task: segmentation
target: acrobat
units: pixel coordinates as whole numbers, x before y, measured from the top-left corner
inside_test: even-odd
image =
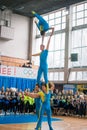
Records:
[[[53,90],[54,89],[54,85],[52,84],[50,84],[50,89],[48,92],[46,83],[42,83],[42,91],[41,91],[37,93],[32,93],[28,92],[28,96],[29,96],[33,98],[41,98],[42,102],[42,106],[41,104],[39,111],[39,116],[37,124],[35,130],[41,130],[42,124],[42,119],[45,111],[47,115],[48,124],[49,126],[49,130],[53,130],[52,126],[51,117],[51,112],[50,99],[50,93],[51,95],[50,90]]]
[[[45,46],[42,44],[41,43],[40,48],[41,52],[36,54],[31,55],[34,56],[40,56],[40,63],[37,76],[37,84],[41,85],[40,84],[40,82],[42,74],[43,72],[44,79],[46,84],[48,84],[48,66],[47,62],[48,52],[50,41],[54,31],[54,28],[52,28],[52,31],[49,37],[48,42],[45,50]]]
[[[40,31],[40,33],[42,37],[42,44],[43,44],[46,31],[50,30],[51,29],[52,30],[54,28],[50,27],[49,26],[49,25],[45,19],[34,11],[32,11],[32,13],[39,21],[40,22],[35,21],[35,22],[37,26]]]

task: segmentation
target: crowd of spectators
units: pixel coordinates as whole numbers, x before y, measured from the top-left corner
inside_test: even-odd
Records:
[[[51,106],[53,115],[67,115],[71,116],[73,115],[82,117],[82,116],[86,117],[87,115],[87,95],[83,94],[85,93],[79,92],[73,93],[73,91],[71,90],[64,91],[64,90],[61,92],[58,91],[58,89],[54,89],[57,90],[51,94]],[[17,89],[13,88],[6,88],[6,90],[5,91],[3,86],[0,90],[0,114],[4,113],[4,115],[13,113],[15,114],[19,113],[18,114],[22,113],[26,114],[25,113],[35,112],[35,100],[27,95],[27,94],[29,90],[30,89],[26,89],[24,92],[20,90],[19,92]]]
[[[7,113],[11,113],[9,114],[13,113],[15,114],[20,113],[18,114],[23,113],[27,113],[34,112],[35,106],[34,99],[28,96],[27,97],[27,92],[30,90],[26,89],[24,92],[20,90],[19,92],[18,90],[14,88],[9,88],[11,89],[7,88],[5,92],[4,87],[2,87],[0,91],[0,111],[1,115],[3,112],[6,116]]]
[[[68,116],[72,115],[82,117],[82,116],[86,117],[87,115],[87,95],[86,95],[82,92],[78,92],[78,91],[75,93],[73,93],[73,90],[68,90],[64,91],[64,89],[62,92],[58,92],[58,91],[53,94],[51,98],[51,104],[52,110],[54,114],[58,115],[62,114],[60,115],[70,115]]]

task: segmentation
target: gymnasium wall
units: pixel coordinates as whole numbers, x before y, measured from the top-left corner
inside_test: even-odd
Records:
[[[28,51],[29,47],[28,49],[29,43],[29,18],[27,17],[15,14],[12,14],[11,23],[11,27],[14,28],[14,39],[12,40],[2,40],[0,37],[0,55],[10,56],[13,57],[25,59],[28,59]]]

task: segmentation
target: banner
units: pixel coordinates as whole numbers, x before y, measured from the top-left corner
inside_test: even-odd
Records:
[[[64,85],[63,86],[63,90],[65,91],[69,90],[73,90],[74,94],[77,90],[75,83],[74,85],[72,84],[66,84]]]
[[[1,65],[0,68],[0,75],[3,76],[17,77],[27,78],[31,78],[36,79],[37,75],[37,69],[28,68],[20,67],[7,66]]]

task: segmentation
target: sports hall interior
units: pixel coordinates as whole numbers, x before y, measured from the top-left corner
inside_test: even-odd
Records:
[[[59,119],[61,120],[57,121],[52,121],[52,123],[54,130],[87,130],[87,52],[87,0],[28,0],[0,0],[0,100],[1,98],[1,93],[5,93],[9,91],[13,93],[13,94],[17,92],[24,94],[24,92],[29,91],[33,91],[35,87],[37,73],[39,65],[39,58],[31,55],[40,52],[41,37],[40,32],[37,27],[35,23],[36,18],[34,16],[31,12],[34,11],[40,15],[48,22],[49,26],[54,27],[54,32],[52,37],[50,43],[48,58],[48,78],[50,82],[54,83],[55,88],[52,94],[51,103],[52,114],[52,118]],[[30,108],[26,106],[25,110],[25,106],[21,106],[21,110],[18,110],[18,105],[16,111],[14,111],[15,105],[13,107],[11,113],[10,110],[6,105],[4,109],[0,107],[0,119],[3,123],[0,123],[0,130],[34,130],[36,125],[37,121],[33,122],[22,122],[4,123],[5,117],[10,117],[10,121],[12,116],[25,116],[29,114],[35,114],[35,106],[31,104]],[[46,32],[44,40],[44,45],[46,45],[50,34],[50,30]],[[48,130],[48,126],[47,122],[43,121],[42,126],[42,130]],[[44,80],[43,75],[41,80]]]

